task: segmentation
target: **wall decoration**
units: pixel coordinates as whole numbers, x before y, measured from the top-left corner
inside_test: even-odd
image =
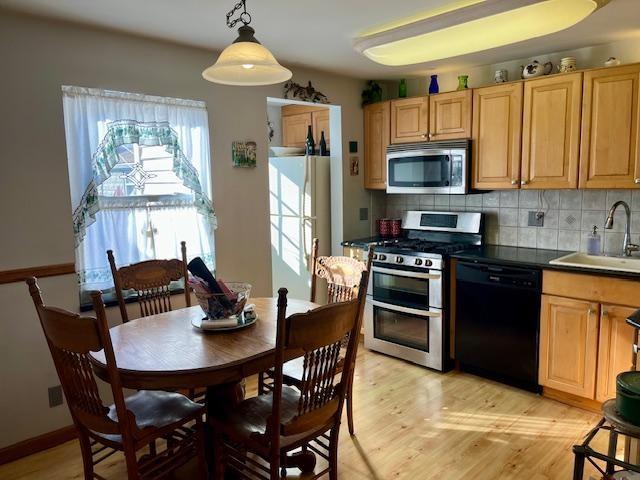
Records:
[[[272,122],[267,117],[267,127],[268,139],[269,143],[271,143],[273,139],[275,133],[275,129]]]
[[[382,89],[380,85],[376,82],[370,79],[367,83],[367,89],[363,90],[361,95],[362,101],[362,106],[382,101]]]
[[[323,94],[315,89],[310,80],[305,88],[289,79],[284,85],[284,98],[289,99],[290,94],[292,99],[295,99],[308,102],[317,103],[328,104],[329,102],[328,98]]]
[[[251,168],[256,167],[256,154],[257,146],[256,142],[250,141],[245,142],[235,141],[232,144],[232,161],[234,167]]]
[[[351,176],[355,176],[359,175],[359,157],[357,156],[351,156],[350,159],[350,174]]]

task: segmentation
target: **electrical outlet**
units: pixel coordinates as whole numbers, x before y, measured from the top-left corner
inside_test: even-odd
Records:
[[[366,208],[360,208],[359,212],[360,218],[361,221],[365,221],[368,220],[368,208],[364,207]]]
[[[533,227],[543,227],[544,225],[544,212],[538,211],[529,211],[528,214],[528,226]]]
[[[58,406],[63,404],[63,393],[61,385],[49,388],[48,391],[49,406],[50,408]]]

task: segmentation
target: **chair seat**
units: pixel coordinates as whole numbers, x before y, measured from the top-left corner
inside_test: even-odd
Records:
[[[208,414],[208,420],[214,423],[214,428],[219,429],[235,440],[251,446],[257,451],[268,452],[268,443],[264,435],[267,425],[267,420],[272,413],[273,392],[267,394],[249,398],[234,406],[224,407]],[[298,411],[298,404],[301,395],[296,389],[283,385],[281,411],[281,422],[285,424],[295,417]],[[281,448],[286,448],[309,435],[308,431],[304,433],[281,438]]]
[[[152,428],[159,430],[174,425],[178,425],[203,414],[205,408],[202,404],[194,402],[185,396],[177,393],[158,391],[139,391],[125,399],[126,408],[135,415],[136,424],[139,429]],[[93,432],[99,436],[114,443],[121,443],[121,435],[109,435]],[[110,405],[108,416],[117,423],[118,417],[115,405]]]

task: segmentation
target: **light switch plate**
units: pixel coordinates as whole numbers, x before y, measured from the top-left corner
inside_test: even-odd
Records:
[[[57,385],[59,386],[50,387],[48,390],[49,407],[52,408],[63,404],[63,393],[61,385]]]

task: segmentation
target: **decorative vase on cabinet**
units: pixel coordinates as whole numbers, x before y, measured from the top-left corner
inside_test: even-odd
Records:
[[[457,89],[458,91],[468,89],[468,75],[461,75],[459,76],[458,77],[458,85]]]
[[[399,90],[398,94],[399,98],[406,98],[407,96],[407,89],[406,80],[401,78],[399,86]]]
[[[439,86],[438,82],[437,75],[431,75],[431,79],[428,91],[429,94],[435,94],[439,93]]]

